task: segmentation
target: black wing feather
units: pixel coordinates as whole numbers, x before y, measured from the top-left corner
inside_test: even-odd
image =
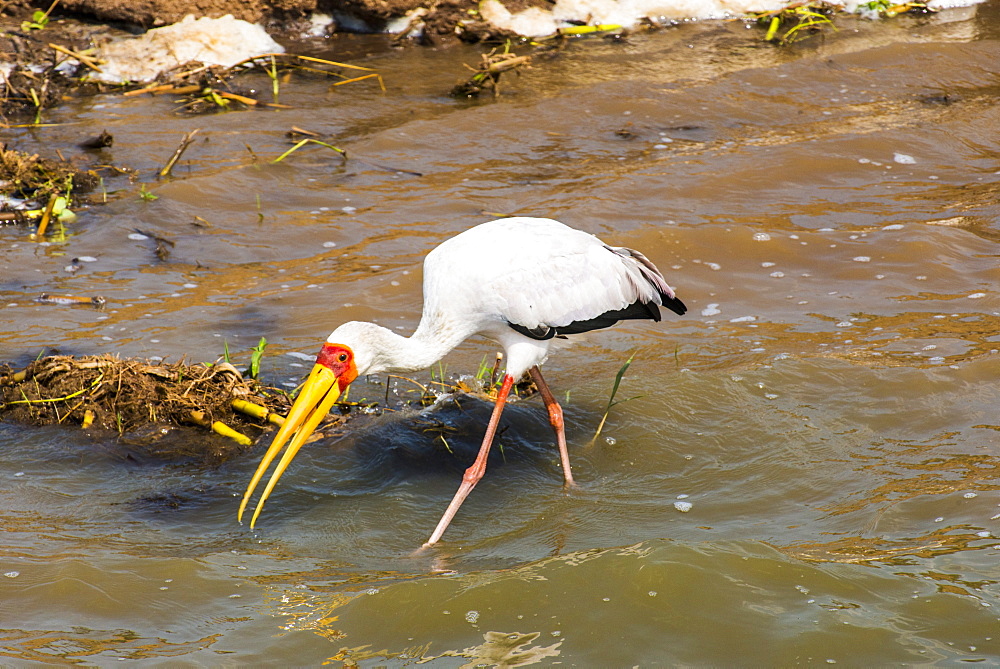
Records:
[[[518,333],[537,340],[546,340],[558,336],[572,335],[610,327],[623,320],[642,319],[650,319],[654,321],[660,321],[661,317],[658,307],[655,303],[636,302],[624,309],[608,311],[594,318],[573,322],[567,325],[555,327],[549,326],[540,326],[530,329],[522,325],[511,323],[507,324]],[[687,309],[683,302],[677,298],[671,298],[664,295],[664,306],[682,316]]]

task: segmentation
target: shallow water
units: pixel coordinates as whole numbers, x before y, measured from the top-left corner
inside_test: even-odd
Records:
[[[215,360],[225,345],[244,364],[261,335],[270,342],[262,371],[272,383],[297,383],[320,342],[339,321],[367,318],[409,333],[420,314],[420,259],[434,244],[474,224],[507,214],[550,216],[645,253],[663,269],[691,311],[590,335],[547,362],[547,377],[564,404],[577,489],[566,495],[544,410],[537,399],[514,404],[505,415],[502,449],[436,550],[417,555],[476,450],[490,407],[469,398],[359,420],[347,434],[305,447],[273,495],[256,531],[235,523],[236,506],[263,448],[218,467],[142,460],[74,430],[0,425],[0,655],[14,663],[318,664],[327,660],[371,666],[560,663],[586,666],[860,664],[1000,662],[997,494],[1000,205],[1000,4],[877,23],[841,21],[839,31],[789,49],[772,48],[738,22],[690,24],[617,42],[581,40],[506,82],[499,101],[457,102],[445,95],[479,53],[468,48],[391,50],[381,38],[344,37],[316,53],[381,69],[389,91],[295,76],[281,88],[283,110],[182,117],[168,98],[102,97],[47,113],[59,126],[6,133],[17,149],[78,155],[77,142],[106,128],[116,140],[98,159],[135,169],[158,199],[145,202],[124,178],[106,180],[109,203],[84,211],[62,243],[38,244],[21,228],[0,228],[0,357],[24,365],[41,351]],[[310,147],[275,165],[293,125],[327,135],[353,158]],[[494,348],[471,340],[446,359],[445,375],[471,374]],[[40,292],[105,296],[105,310],[37,304]],[[636,352],[602,437],[590,443],[616,372]],[[170,180],[152,178],[186,131],[202,128]],[[157,261],[152,241],[129,239],[136,227],[176,242],[168,261]],[[384,378],[355,383],[352,399],[384,397]],[[90,256],[77,274],[63,271],[70,259]]]

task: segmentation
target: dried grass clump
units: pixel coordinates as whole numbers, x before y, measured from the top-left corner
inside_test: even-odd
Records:
[[[271,422],[278,424],[291,403],[286,393],[246,378],[231,364],[155,363],[104,356],[52,356],[39,359],[20,372],[13,372],[9,366],[0,366],[0,419],[34,426],[53,425],[79,426],[96,431],[116,432],[159,457],[205,456],[213,461],[220,461],[246,450]],[[180,426],[197,429],[180,439],[162,439]],[[335,415],[327,421],[342,422],[344,417]]]

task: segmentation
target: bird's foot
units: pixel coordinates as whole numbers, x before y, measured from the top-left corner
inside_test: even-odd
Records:
[[[410,558],[426,558],[431,557],[430,564],[428,568],[429,573],[437,575],[448,574],[452,575],[458,573],[455,569],[449,565],[451,556],[446,550],[445,554],[436,553],[431,556],[428,555],[427,550],[435,545],[427,542],[410,554]]]

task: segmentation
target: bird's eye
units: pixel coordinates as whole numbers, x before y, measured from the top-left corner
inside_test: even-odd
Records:
[[[341,353],[338,357],[338,361],[341,362],[346,362],[348,359],[348,355],[345,353]]]

